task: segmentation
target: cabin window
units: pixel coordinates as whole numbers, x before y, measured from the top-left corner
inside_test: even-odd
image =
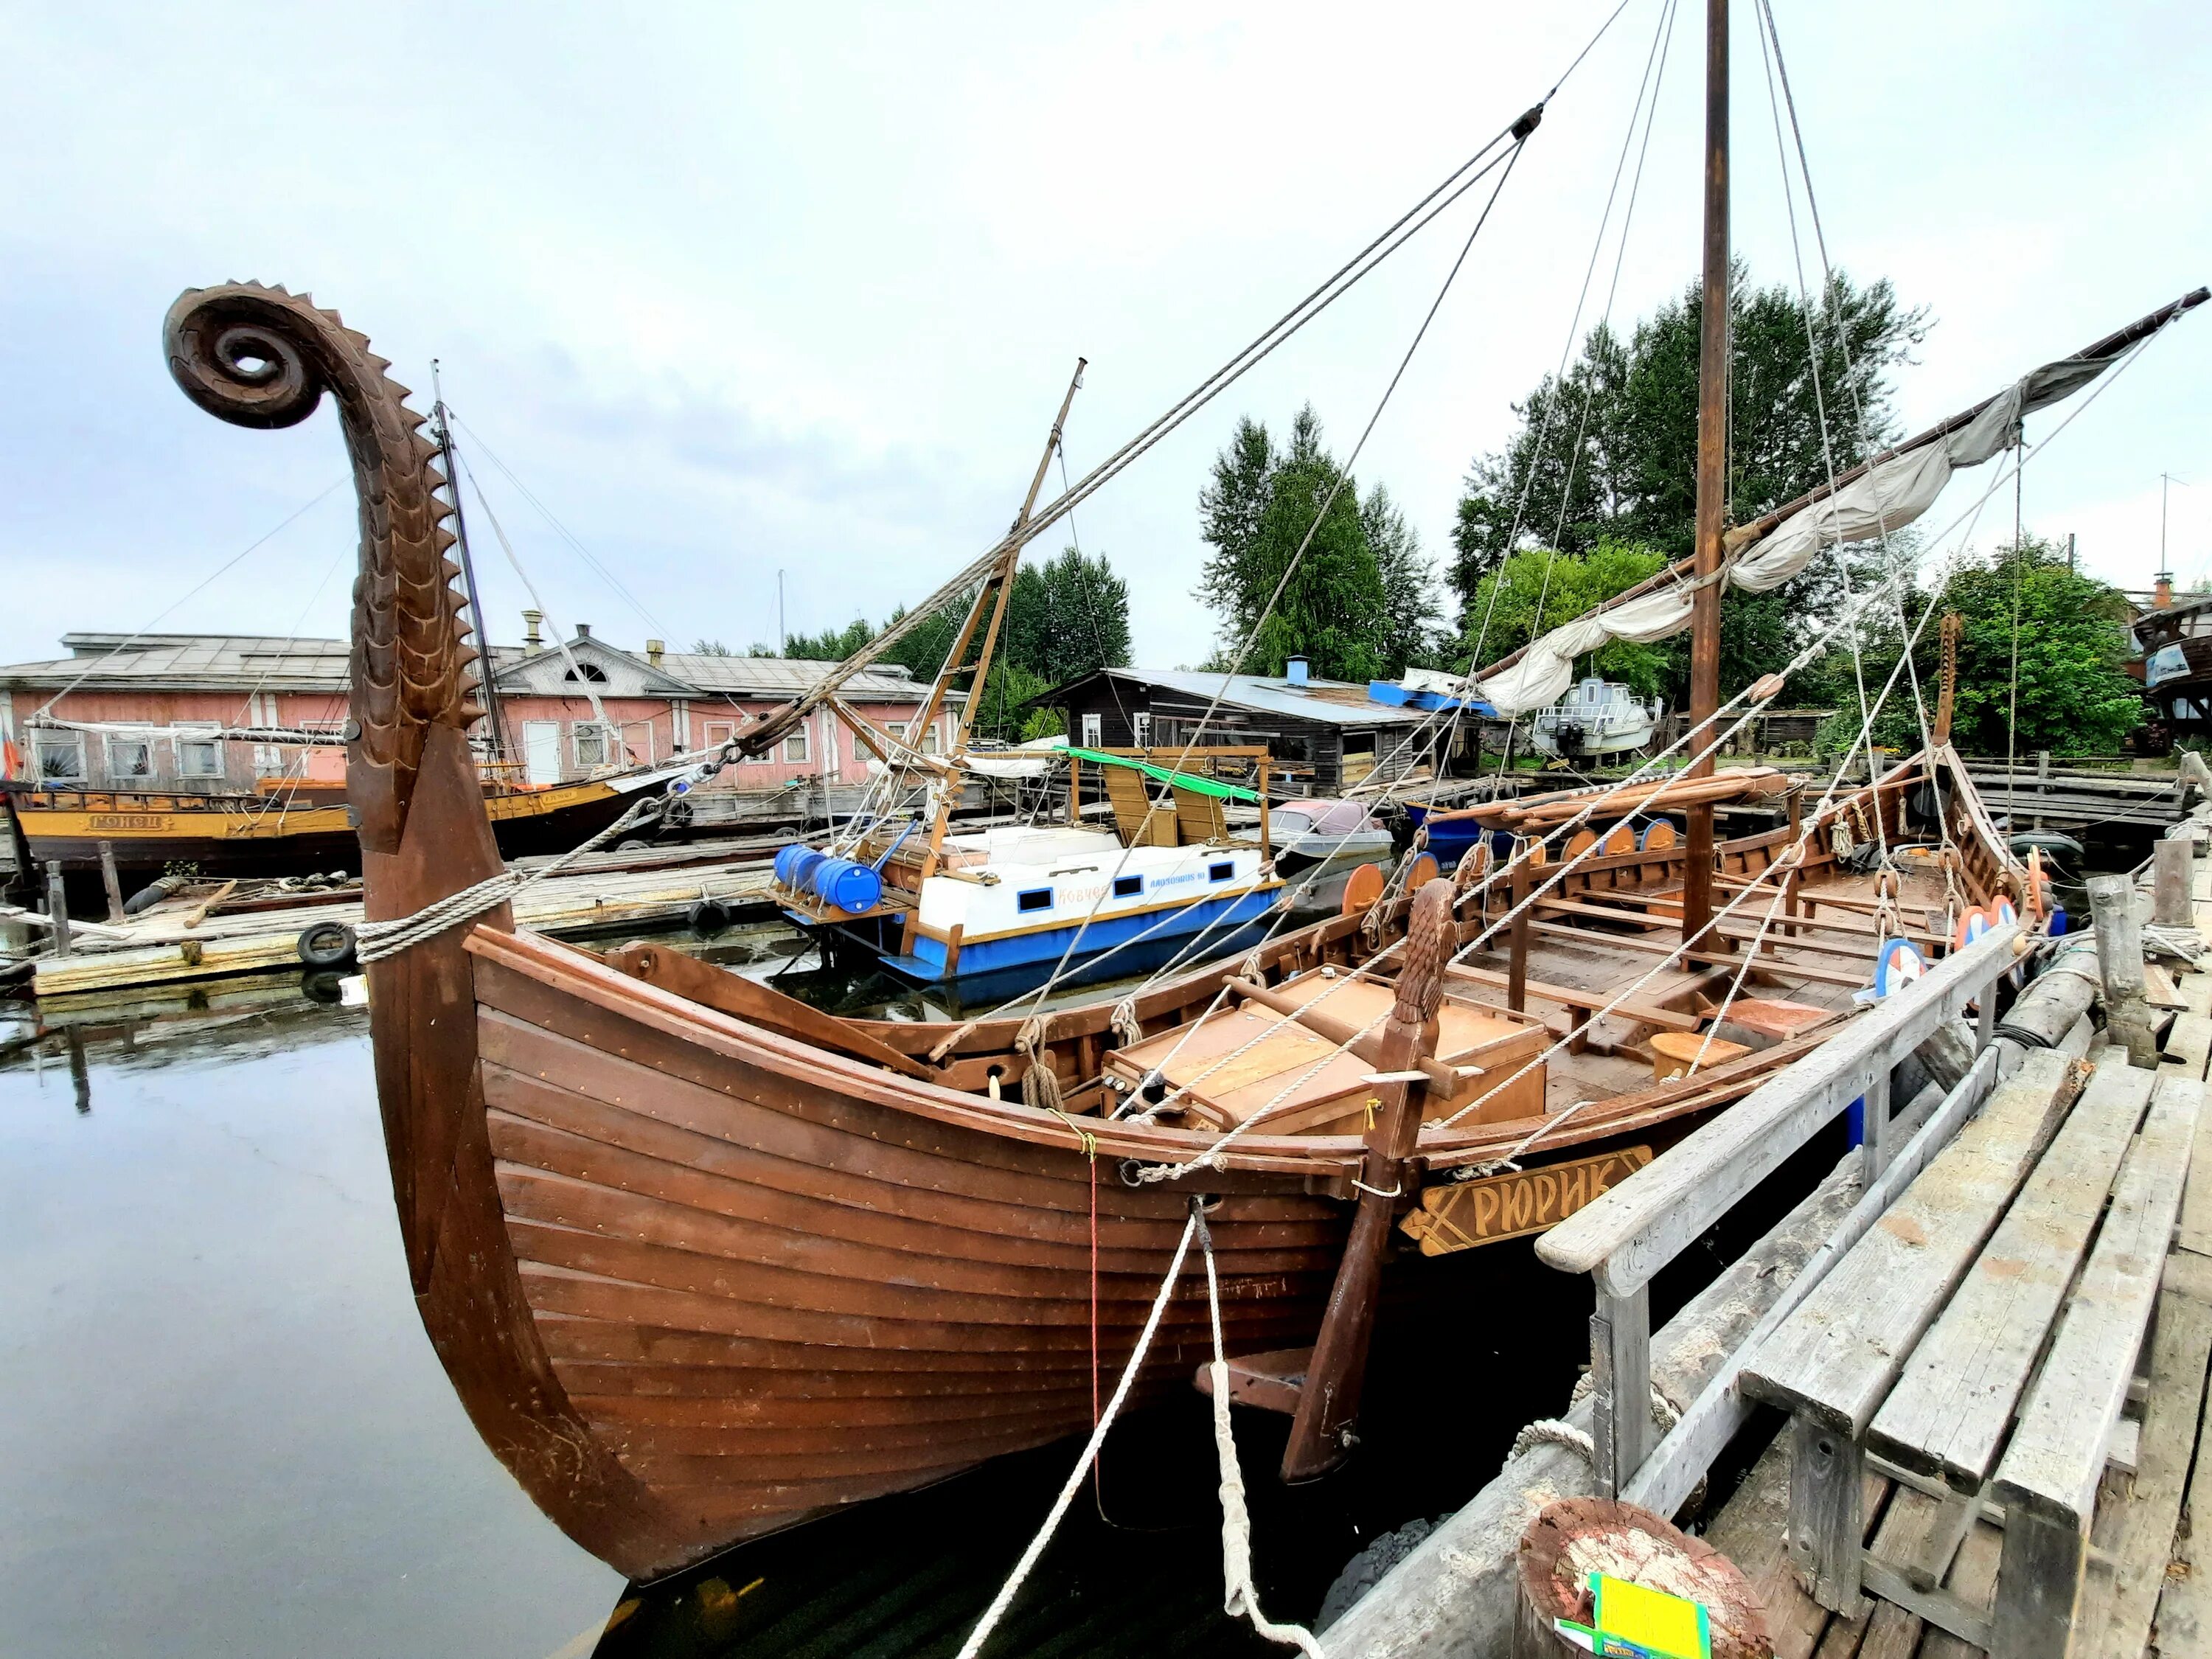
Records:
[[[936,755],[939,750],[939,732],[937,723],[933,720],[923,730],[921,735],[920,751],[926,755]]]
[[[715,750],[730,741],[734,735],[735,726],[728,722],[707,722],[703,726],[704,747],[708,750]]]
[[[215,741],[180,736],[176,742],[179,775],[190,778],[209,778],[222,775],[222,746]]]
[[[1135,896],[1142,894],[1144,878],[1140,875],[1127,875],[1114,878],[1113,892],[1116,898]]]
[[[1152,741],[1152,718],[1149,711],[1138,711],[1130,715],[1134,747],[1151,748]]]
[[[1209,881],[1214,883],[1220,883],[1230,879],[1234,872],[1234,861],[1224,861],[1209,865]]]
[[[40,736],[35,742],[38,772],[41,780],[51,781],[82,781],[84,776],[83,749],[81,737],[76,734]]]
[[[573,683],[580,680],[597,684],[605,684],[608,677],[604,670],[595,664],[586,662],[568,670],[563,675],[564,681]]]
[[[607,765],[609,744],[606,728],[594,722],[579,722],[574,726],[573,734],[576,764],[580,768],[594,768]]]
[[[1053,890],[1049,888],[1023,890],[1018,896],[1018,910],[1023,914],[1046,910],[1053,908]]]
[[[143,780],[153,776],[150,742],[147,738],[112,735],[106,738],[106,758],[108,776],[118,780]]]
[[[783,745],[783,757],[787,763],[805,763],[809,758],[809,734],[803,727],[793,731],[785,738]]]
[[[1103,744],[1103,715],[1098,713],[1084,713],[1080,717],[1081,746],[1097,749]]]
[[[908,725],[904,722],[890,722],[887,724],[886,729],[890,736],[903,743],[907,737]]]

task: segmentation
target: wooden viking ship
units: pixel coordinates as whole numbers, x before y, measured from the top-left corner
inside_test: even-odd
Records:
[[[730,973],[655,946],[600,954],[519,931],[503,904],[459,920],[368,969],[375,1069],[405,1257],[422,1320],[467,1411],[500,1460],[572,1538],[634,1578],[669,1572],[738,1540],[1085,1428],[1096,1376],[1123,1364],[1195,1200],[1211,1224],[1230,1353],[1292,1358],[1249,1369],[1296,1418],[1290,1474],[1313,1474],[1345,1455],[1388,1238],[1436,1253],[1535,1230],[1832,1033],[1897,939],[1944,951],[1962,907],[2032,896],[1953,754],[1942,744],[1799,823],[1799,798],[1777,774],[1726,772],[1607,801],[1549,857],[1570,872],[1534,903],[1543,837],[1578,821],[1592,798],[1499,804],[1492,830],[1520,836],[1524,856],[1350,899],[1346,913],[1124,1003],[951,1028],[835,1019]],[[502,868],[469,748],[471,664],[434,450],[363,336],[284,289],[234,285],[185,293],[166,322],[171,372],[194,403],[237,425],[287,427],[333,396],[358,483],[362,547],[354,601],[348,780],[371,922],[412,918]],[[1183,1387],[1212,1348],[1201,1280],[1170,1305],[1137,1397]],[[1713,884],[1765,884],[1743,920],[1722,915],[1679,967],[1663,939]],[[1700,814],[1764,803],[1774,822],[1694,854]],[[1926,847],[1923,866],[1863,876],[1838,860],[1867,842]],[[1670,1036],[1713,1039],[1675,1078],[1655,1078],[1652,1045]],[[1788,925],[1753,928],[1772,896]]]

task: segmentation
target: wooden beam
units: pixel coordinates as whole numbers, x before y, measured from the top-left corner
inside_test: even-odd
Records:
[[[1632,999],[1610,1010],[1616,1016],[1672,1030],[1693,1032],[1701,1030],[1705,1021],[1698,1016]],[[1585,991],[1532,981],[1525,981],[1525,994],[1569,1007],[1595,1011],[1606,1008],[1613,999],[1609,993]],[[1502,990],[1509,987],[1509,975],[1455,963],[1447,969],[1449,975]]]

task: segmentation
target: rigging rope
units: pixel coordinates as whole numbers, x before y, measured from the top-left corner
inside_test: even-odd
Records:
[[[453,926],[507,903],[525,889],[558,872],[647,817],[657,817],[665,806],[665,797],[648,795],[641,798],[605,830],[545,865],[523,873],[506,869],[435,902],[405,917],[383,921],[364,921],[356,926],[356,960],[363,965],[393,956]]]

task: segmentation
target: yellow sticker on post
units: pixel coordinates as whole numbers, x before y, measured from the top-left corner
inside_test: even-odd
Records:
[[[1627,1659],[1711,1659],[1710,1623],[1706,1609],[1698,1602],[1595,1571],[1588,1581],[1593,1601],[1592,1625],[1586,1626],[1565,1619],[1554,1620],[1558,1632],[1595,1655]]]

